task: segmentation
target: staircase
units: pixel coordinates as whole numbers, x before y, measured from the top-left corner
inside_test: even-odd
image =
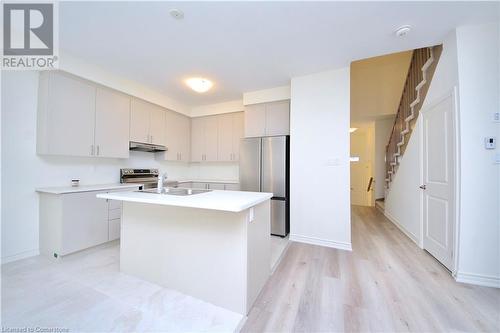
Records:
[[[434,73],[438,61],[442,51],[442,45],[416,49],[413,52],[403,91],[398,108],[395,121],[393,126],[388,145],[386,147],[386,186],[388,189],[392,180],[393,180],[399,164],[400,159],[403,155],[414,127]]]

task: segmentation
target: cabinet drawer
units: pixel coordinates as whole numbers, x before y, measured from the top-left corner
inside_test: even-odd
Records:
[[[117,200],[108,200],[109,208],[109,210],[120,209],[121,209],[122,206],[122,202]]]
[[[120,238],[120,226],[121,220],[119,219],[112,219],[114,220],[110,220],[108,226],[109,229],[108,230],[109,241],[115,240]]]
[[[114,210],[109,210],[108,216],[108,220],[120,219],[121,217],[121,209],[112,209]]]

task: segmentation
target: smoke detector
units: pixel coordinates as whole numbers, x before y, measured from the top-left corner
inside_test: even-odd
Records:
[[[411,26],[409,25],[404,25],[395,30],[395,34],[399,37],[403,37],[407,35],[410,31],[411,30]]]
[[[170,15],[175,19],[179,20],[183,19],[184,15],[184,14],[181,10],[175,9],[171,9],[169,12]]]

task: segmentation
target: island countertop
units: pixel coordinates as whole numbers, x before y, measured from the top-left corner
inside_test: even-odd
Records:
[[[273,194],[264,192],[225,191],[219,190],[213,190],[213,191],[191,195],[181,196],[154,193],[140,192],[119,192],[98,194],[97,198],[107,199],[130,202],[182,207],[203,209],[234,212],[240,212],[257,205],[272,198]]]

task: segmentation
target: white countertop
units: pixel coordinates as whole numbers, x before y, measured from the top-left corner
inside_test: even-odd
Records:
[[[212,191],[193,195],[181,196],[152,193],[142,192],[118,192],[97,194],[98,198],[132,202],[173,206],[214,210],[234,212],[240,212],[270,199],[274,195],[271,193],[259,192],[225,191],[214,190]]]
[[[128,190],[133,190],[133,189],[143,185],[144,184],[125,184],[115,183],[113,184],[109,184],[87,185],[80,185],[76,187],[68,186],[57,187],[53,187],[37,188],[36,191],[41,193],[58,194],[62,194],[84,192],[98,191],[113,190],[121,189]]]

